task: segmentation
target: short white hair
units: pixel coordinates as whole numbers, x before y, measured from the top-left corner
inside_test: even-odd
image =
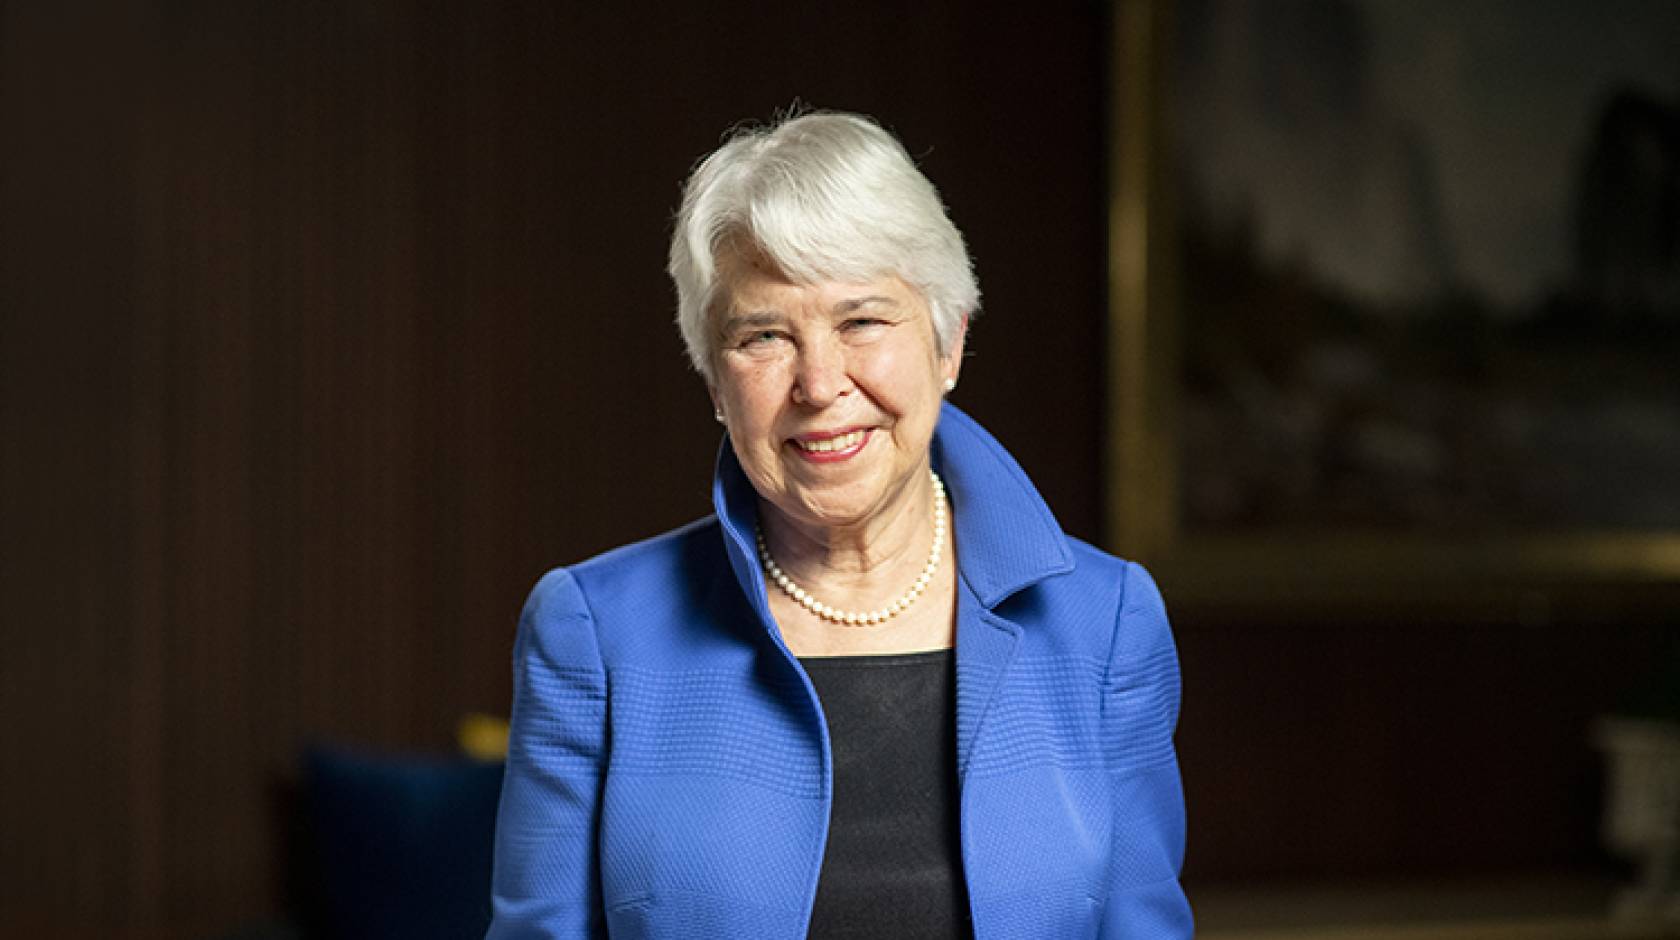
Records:
[[[900,277],[929,304],[939,350],[946,354],[978,307],[979,291],[962,235],[949,219],[938,194],[896,138],[867,117],[847,113],[813,112],[734,132],[726,142],[698,165],[686,182],[670,247],[668,269],[678,294],[677,320],[690,360],[709,383],[714,379],[713,338],[709,313],[720,289],[718,256],[732,245],[756,249],[794,283],[813,284],[829,280],[859,282],[890,275]]]

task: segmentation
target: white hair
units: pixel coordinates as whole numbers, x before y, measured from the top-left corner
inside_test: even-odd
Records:
[[[962,236],[948,216],[933,184],[920,172],[900,142],[867,117],[846,113],[816,112],[738,131],[696,167],[686,183],[670,247],[668,269],[678,295],[677,321],[693,366],[710,382],[713,378],[713,337],[708,314],[720,290],[718,255],[732,244],[753,247],[794,283],[813,284],[830,280],[861,282],[888,275],[900,277],[928,302],[939,349],[949,352],[968,318],[977,312],[979,291]]]

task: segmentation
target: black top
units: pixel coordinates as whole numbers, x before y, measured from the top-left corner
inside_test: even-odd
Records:
[[[817,691],[828,724],[834,762],[833,809],[809,936],[821,940],[896,938],[900,940],[949,940],[973,937],[961,866],[955,750],[955,657],[951,650],[904,654],[805,658],[801,660]]]

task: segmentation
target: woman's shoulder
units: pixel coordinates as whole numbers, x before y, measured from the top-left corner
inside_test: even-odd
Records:
[[[715,516],[707,516],[663,533],[610,549],[587,559],[551,569],[540,578],[531,593],[534,600],[578,592],[593,595],[600,591],[615,594],[643,587],[655,589],[675,578],[689,578],[701,573],[696,567],[706,568],[714,559],[725,564],[718,522]]]
[[[693,628],[717,602],[719,579],[733,580],[718,520],[710,516],[662,534],[613,549],[580,562],[552,569],[536,583],[525,606],[525,618],[535,630],[562,628],[567,620],[585,620],[593,624],[607,655],[630,636],[645,638],[667,631]]]
[[[1116,556],[1070,536],[1076,560],[1069,589],[1076,591],[1105,591],[1113,627],[1108,659],[1135,663],[1160,659],[1176,661],[1170,623],[1160,589],[1152,575],[1142,564]]]
[[[655,573],[667,573],[674,567],[691,562],[696,551],[711,551],[721,554],[721,533],[716,515],[709,515],[666,532],[613,548],[564,568],[580,579],[590,580],[604,577],[645,576]]]
[[[1078,654],[1102,662],[1134,645],[1153,647],[1171,642],[1165,608],[1155,581],[1143,565],[1115,555],[1070,535],[1067,539],[1073,564],[1066,573],[1040,581],[1027,608],[1038,612],[1040,638],[1047,646]]]
[[[1083,591],[1106,589],[1115,592],[1117,598],[1129,606],[1141,597],[1159,599],[1159,593],[1153,577],[1141,563],[1120,557],[1073,536],[1066,536],[1074,561],[1068,586]]]

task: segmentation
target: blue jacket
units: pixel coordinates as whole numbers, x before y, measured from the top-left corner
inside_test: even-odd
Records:
[[[805,938],[825,846],[831,795],[830,745],[817,696],[771,619],[752,536],[756,497],[726,442],[714,483],[715,517],[544,576],[524,608],[516,644],[511,744],[497,830],[492,938]],[[1183,804],[1173,741],[1180,695],[1176,654],[1159,593],[1146,571],[1065,535],[1014,459],[967,415],[946,404],[932,446],[932,461],[950,491],[958,561],[957,737],[962,863],[977,938],[1179,938],[1191,936],[1191,914],[1178,882],[1184,842]]]

